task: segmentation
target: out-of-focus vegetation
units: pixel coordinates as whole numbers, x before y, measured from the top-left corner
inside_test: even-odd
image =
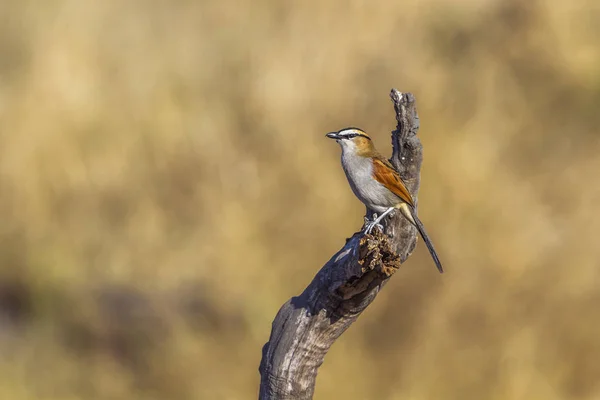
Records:
[[[303,289],[322,265],[362,223],[363,207],[352,195],[339,164],[339,147],[324,138],[324,133],[350,125],[364,127],[388,154],[394,119],[388,92],[393,87],[416,94],[425,153],[419,211],[448,270],[440,277],[422,244],[357,323],[334,345],[319,373],[315,399],[596,399],[600,397],[600,78],[600,4],[596,1],[361,1],[287,2],[265,1],[6,1],[0,2],[0,399],[251,399],[257,397],[259,356],[278,306]]]

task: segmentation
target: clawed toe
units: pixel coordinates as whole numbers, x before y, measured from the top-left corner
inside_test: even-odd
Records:
[[[383,225],[376,223],[375,223],[372,222],[367,225],[365,230],[365,234],[371,234],[371,233],[375,227],[379,228],[381,231],[382,233],[383,231]]]

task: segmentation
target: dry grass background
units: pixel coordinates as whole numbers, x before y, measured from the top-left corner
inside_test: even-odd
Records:
[[[253,399],[257,394],[260,352],[280,304],[303,289],[320,267],[362,223],[363,208],[352,195],[339,165],[339,149],[322,135],[350,124],[371,131],[382,150],[390,151],[389,132],[394,126],[390,87],[413,92],[418,100],[425,153],[419,209],[449,273],[439,276],[422,245],[361,318],[331,349],[317,381],[316,399],[600,399],[600,178],[600,7],[597,1],[424,0],[404,3],[383,1],[159,1],[0,1],[0,399]]]

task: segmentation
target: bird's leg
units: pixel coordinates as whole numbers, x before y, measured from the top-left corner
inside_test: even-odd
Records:
[[[365,231],[366,234],[370,234],[373,228],[376,226],[383,228],[379,222],[389,214],[396,209],[394,207],[390,207],[383,213],[379,216],[375,218],[374,219],[374,221],[367,224]],[[375,217],[375,213],[374,216]]]

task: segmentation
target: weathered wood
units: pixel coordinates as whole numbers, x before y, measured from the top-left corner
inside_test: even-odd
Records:
[[[325,264],[302,294],[287,301],[281,308],[274,319],[269,341],[264,345],[259,369],[261,377],[259,400],[312,399],[318,369],[332,344],[358,317],[375,298],[377,293],[412,252],[416,243],[416,231],[400,213],[395,213],[383,222],[385,234],[376,229],[371,236],[357,231],[336,254]],[[414,96],[410,93],[401,93],[393,88],[390,94],[396,113],[397,127],[392,133],[393,154],[390,161],[397,168],[416,202],[420,179],[420,171],[422,160],[422,146],[416,135],[419,128],[419,123]]]

